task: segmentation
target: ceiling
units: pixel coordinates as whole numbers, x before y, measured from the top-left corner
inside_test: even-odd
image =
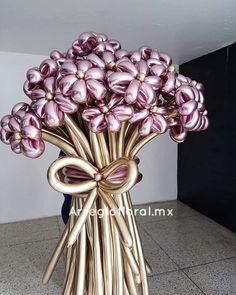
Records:
[[[0,51],[8,51],[35,54],[48,55],[51,49],[66,50],[82,31],[104,32],[114,39],[119,39],[125,49],[134,49],[143,45],[150,45],[171,55],[176,65],[223,47],[236,41],[236,0],[230,0],[145,0],[122,0],[118,1],[104,0],[66,0],[40,0],[36,1],[28,0],[17,1],[13,0],[0,0]]]

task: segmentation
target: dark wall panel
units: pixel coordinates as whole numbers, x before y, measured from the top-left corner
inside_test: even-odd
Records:
[[[180,66],[181,73],[203,83],[205,87],[206,106],[209,113],[210,125],[209,130],[197,133],[189,132],[187,140],[178,146],[178,199],[233,230],[236,231],[236,122],[236,46],[235,44],[191,61]]]

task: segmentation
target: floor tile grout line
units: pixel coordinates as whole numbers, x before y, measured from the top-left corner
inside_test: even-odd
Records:
[[[228,260],[236,258],[236,256],[232,256],[232,257],[223,258],[221,259],[215,260],[208,262],[200,264],[197,264],[192,266],[180,268],[180,269],[184,271],[190,269],[201,266],[203,266],[216,263],[218,262],[222,262]]]
[[[138,220],[137,218],[137,223],[142,225],[143,224],[147,224],[159,222],[170,220],[176,220],[188,218],[199,216],[205,216],[200,213],[195,213],[197,214],[187,216],[177,217],[172,217],[166,218],[168,217],[159,220],[155,220],[146,222],[142,222],[138,221]]]
[[[21,245],[25,244],[36,243],[42,242],[46,241],[55,240],[57,239],[57,241],[59,237],[51,237],[53,238],[43,239],[37,240],[27,241],[19,243],[12,244],[0,245],[1,248],[5,248],[9,247],[8,248]]]
[[[141,226],[141,227],[144,231],[151,239],[167,256],[177,267],[179,271],[180,269],[180,268],[178,264],[171,258],[167,252],[163,249],[161,245],[159,245],[159,243],[155,240],[153,238],[149,233],[150,232],[147,232],[145,228]]]
[[[227,257],[220,259],[210,261],[205,263],[193,265],[192,266],[184,267],[179,266],[179,264],[172,259],[174,258],[171,258],[164,248],[153,238],[150,234],[142,225],[143,224],[139,224],[141,227],[145,232],[157,246],[159,246],[164,252],[172,261],[172,262],[176,264],[177,267],[181,270],[183,270],[196,267],[199,266],[203,266],[209,264],[218,262],[223,261],[229,259],[231,259],[236,258],[236,256]]]
[[[208,295],[193,281],[188,275],[189,274],[186,274],[183,270],[182,273],[195,285],[204,295]]]
[[[181,271],[185,276],[186,274],[186,278],[187,276],[191,282],[205,295],[206,295],[198,285],[189,277],[187,275],[180,267],[168,254],[152,237],[145,229],[145,228],[142,227],[142,228],[151,239],[156,245],[160,247],[163,251],[169,258],[178,268],[177,272],[178,271]]]

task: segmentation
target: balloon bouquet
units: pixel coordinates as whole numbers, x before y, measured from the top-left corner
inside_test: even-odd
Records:
[[[152,139],[168,130],[171,138],[179,143],[184,141],[188,131],[198,131],[206,129],[209,125],[204,104],[203,85],[189,78],[177,73],[168,55],[146,46],[134,51],[122,50],[119,42],[99,33],[90,32],[81,34],[66,53],[55,51],[37,67],[29,69],[23,91],[31,99],[30,104],[22,102],[15,105],[10,114],[1,119],[1,139],[5,144],[10,144],[13,151],[31,158],[38,158],[44,151],[46,141],[58,147],[66,154],[51,164],[48,171],[48,183],[57,191],[72,195],[72,206],[77,214],[72,214],[49,262],[42,281],[47,284],[64,249],[66,249],[66,259],[63,294],[119,295],[124,294],[149,294],[147,276],[151,269],[144,257],[143,251],[131,201],[129,191],[141,177],[138,168],[139,159],[135,156],[141,148]],[[96,214],[100,209],[103,213],[102,219]],[[58,177],[62,172],[65,177]]]

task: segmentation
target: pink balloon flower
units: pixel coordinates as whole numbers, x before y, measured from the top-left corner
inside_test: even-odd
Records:
[[[105,74],[104,70],[97,67],[93,67],[92,63],[86,60],[82,60],[77,63],[70,61],[66,61],[62,66],[60,70],[62,77],[59,83],[59,85],[63,95],[70,95],[74,102],[79,103],[86,103],[88,96],[89,96],[95,99],[100,100],[104,98],[107,92],[107,90],[103,83],[104,82]]]
[[[168,128],[168,124],[166,118],[168,114],[166,107],[162,106],[158,106],[158,104],[156,96],[154,96],[151,100],[149,96],[142,96],[137,104],[137,107],[132,118],[130,119],[130,123],[140,122],[140,125],[139,132],[141,136],[146,136],[152,132],[160,134],[165,132]]]
[[[32,100],[31,106],[36,115],[44,121],[47,126],[51,127],[55,127],[59,126],[63,123],[64,119],[64,113],[73,113],[77,111],[78,105],[68,96],[62,94],[57,86],[56,78],[52,77],[48,77],[43,81],[42,86],[37,88],[32,91],[30,97]]]
[[[89,127],[91,131],[96,133],[104,131],[108,128],[112,132],[118,132],[121,126],[121,122],[128,121],[132,117],[133,113],[133,108],[129,105],[124,104],[124,97],[113,94],[110,100],[107,104],[102,103],[98,106],[90,107],[85,108],[82,114],[83,118],[89,123]]]
[[[19,103],[13,108],[11,116],[10,114],[2,118],[1,123],[1,130],[0,132],[1,136],[1,140],[6,144],[10,144],[12,149],[16,153],[22,153],[26,156],[32,158],[36,158],[40,156],[44,151],[45,147],[44,143],[42,139],[41,128],[41,123],[39,119],[30,111],[30,107],[24,103]]]
[[[114,92],[118,94],[123,94],[127,103],[131,104],[136,102],[142,95],[142,93],[148,93],[149,97],[154,97],[155,93],[154,91],[158,90],[162,86],[162,82],[160,78],[149,73],[149,68],[147,62],[142,60],[135,64],[129,61],[124,61],[120,62],[117,66],[117,72],[110,74],[107,79],[110,89]]]

